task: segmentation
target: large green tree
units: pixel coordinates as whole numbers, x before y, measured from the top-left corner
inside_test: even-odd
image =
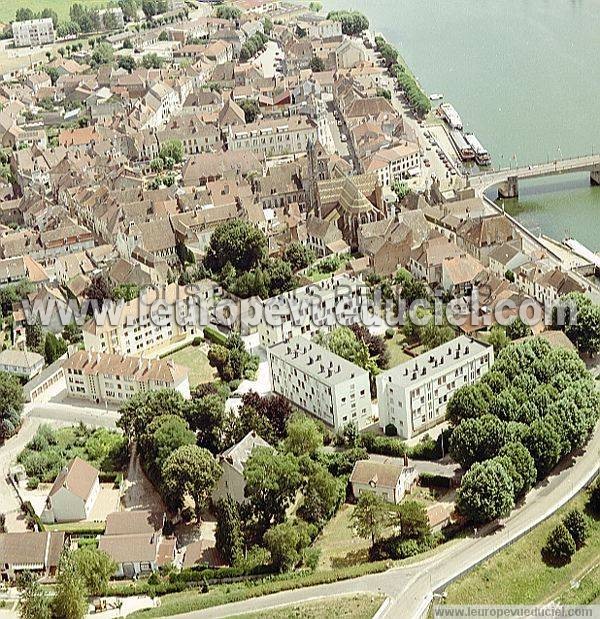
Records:
[[[273,526],[264,534],[264,540],[266,548],[270,551],[272,563],[279,571],[283,572],[291,570],[299,564],[303,557],[303,552],[309,545],[311,541],[311,533],[314,534],[314,528],[300,520],[292,519]]]
[[[493,395],[490,388],[485,383],[481,383],[474,385],[469,385],[462,387],[455,392],[448,403],[447,408],[447,415],[453,425],[457,425],[464,419],[482,416],[489,412],[490,405]]]
[[[576,550],[576,545],[570,533],[563,523],[560,523],[551,531],[547,539],[546,544],[542,550],[543,555],[552,563],[562,565],[569,562]]]
[[[472,522],[476,524],[483,524],[498,518],[506,517],[514,506],[514,490],[510,476],[500,461],[496,459],[474,464],[464,476],[457,494],[457,509]]]
[[[52,605],[53,615],[62,619],[82,619],[87,612],[88,604],[88,591],[86,585],[85,579],[79,571],[75,559],[73,551],[64,551],[61,556],[55,590],[55,595],[52,601]]]
[[[220,466],[208,450],[194,445],[185,445],[178,448],[165,460],[162,470],[163,485],[171,507],[180,508],[183,504],[186,495],[190,496],[194,503],[194,509],[197,521],[200,522],[202,509],[205,507],[222,471]]]
[[[23,409],[24,400],[23,391],[18,379],[14,376],[4,372],[0,372],[0,440],[6,439],[13,435],[17,430],[19,426]]]
[[[303,492],[303,503],[299,511],[300,515],[308,522],[321,525],[328,521],[339,507],[345,498],[345,484],[335,477],[322,465],[314,465],[311,470],[307,478]]]
[[[267,251],[267,241],[265,235],[255,226],[241,219],[233,219],[218,226],[212,234],[207,251],[205,265],[215,273],[220,273],[227,263],[231,264],[236,271],[248,271],[255,267],[265,258]]]
[[[519,442],[509,442],[500,449],[499,453],[499,457],[504,458],[503,463],[512,480],[515,498],[517,498],[527,493],[530,488],[534,485],[537,475],[534,459],[524,445]]]
[[[231,495],[228,495],[219,501],[216,506],[216,513],[217,523],[215,531],[216,547],[223,559],[230,565],[234,565],[243,557],[244,545],[244,540],[240,515],[240,509],[236,501]]]
[[[20,619],[51,619],[52,615],[51,609],[50,598],[44,590],[39,582],[31,572],[25,572],[19,579],[17,583],[17,587],[19,591],[19,602],[18,611]]]
[[[244,475],[246,483],[245,493],[261,530],[265,531],[272,523],[277,524],[284,521],[286,510],[294,500],[302,482],[302,478],[297,458],[291,454],[281,454],[269,448],[257,447],[253,451],[244,468]]]
[[[120,417],[117,424],[129,438],[134,440],[140,437],[154,418],[163,415],[170,415],[183,416],[186,404],[182,394],[172,389],[162,389],[145,392],[139,392],[129,399],[120,409]]]
[[[306,415],[298,413],[292,416],[287,424],[287,436],[284,442],[285,450],[292,453],[297,456],[305,454],[310,455],[314,455],[319,448],[323,446],[323,437],[321,432],[315,421]]]
[[[400,535],[402,539],[423,540],[430,532],[429,522],[425,508],[423,504],[414,500],[405,500],[398,505],[394,520],[400,531]]]
[[[358,501],[351,515],[351,521],[355,531],[361,537],[370,540],[373,547],[390,521],[390,505],[379,495],[369,491],[365,491],[360,494]]]
[[[77,571],[82,578],[90,595],[101,595],[105,593],[107,588],[110,577],[115,573],[117,567],[115,563],[108,554],[93,547],[87,546],[75,550],[72,557]]]

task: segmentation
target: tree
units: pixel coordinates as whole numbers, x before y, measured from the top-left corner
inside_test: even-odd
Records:
[[[364,15],[356,11],[332,11],[327,16],[327,20],[340,21],[342,24],[342,33],[349,36],[356,36],[360,35],[369,28],[369,21]]]
[[[560,565],[568,563],[576,550],[576,545],[574,540],[570,533],[564,524],[560,523],[551,531],[547,539],[546,544],[542,550],[542,552],[549,561]]]
[[[449,401],[447,407],[447,415],[452,425],[457,426],[462,420],[481,416],[489,413],[489,408],[493,395],[490,389],[487,385],[481,383],[474,385],[467,385],[462,387],[456,391]]]
[[[518,317],[510,323],[506,328],[506,333],[508,337],[512,340],[523,338],[531,335],[531,327],[525,324],[521,319]]]
[[[196,434],[196,440],[198,445],[207,449],[214,454],[219,453],[226,445],[224,444],[225,434],[225,405],[223,399],[219,396],[215,394],[209,394],[201,398],[195,398],[188,402],[184,414],[190,427]]]
[[[271,19],[267,16],[265,16],[262,21],[264,33],[268,36],[271,34],[273,27],[273,23]]]
[[[342,503],[345,497],[345,486],[322,465],[315,465],[310,472],[303,492],[304,498],[303,504],[299,510],[300,515],[307,521],[318,525],[322,525],[330,519]]]
[[[85,581],[82,575],[78,571],[73,551],[64,551],[60,558],[58,575],[56,583],[55,596],[52,602],[53,614],[64,619],[82,619],[87,612],[88,603],[87,602],[88,593]]]
[[[101,274],[92,276],[90,283],[84,291],[84,295],[87,299],[97,302],[98,310],[101,311],[105,302],[113,300],[112,287],[105,275]]]
[[[173,139],[165,142],[161,147],[159,152],[159,156],[164,160],[170,157],[177,165],[183,161],[183,156],[184,152],[183,147],[181,140]]]
[[[36,351],[43,350],[44,340],[44,333],[40,323],[36,321],[33,323],[27,322],[25,327],[26,345],[29,350]]]
[[[230,565],[234,565],[243,557],[244,541],[240,516],[239,507],[236,501],[231,495],[228,495],[219,501],[216,506],[216,513],[217,523],[215,533],[216,547],[223,559]]]
[[[298,241],[295,241],[286,246],[283,256],[284,260],[290,263],[293,271],[296,272],[306,268],[312,264],[316,259],[314,251],[312,249]]]
[[[238,103],[240,107],[244,113],[246,123],[253,123],[260,114],[260,107],[256,100],[250,99],[245,99]]]
[[[136,66],[136,62],[133,56],[121,56],[118,60],[118,67],[123,69],[127,71],[128,73],[132,73]]]
[[[64,327],[62,335],[63,339],[67,341],[68,343],[73,344],[80,342],[83,338],[82,329],[77,323],[73,321]]]
[[[504,463],[506,469],[512,479],[515,499],[527,493],[529,489],[533,486],[536,480],[537,473],[534,460],[525,446],[518,442],[509,442],[500,449],[499,453],[499,457],[506,458],[510,464]]]
[[[384,337],[372,334],[366,326],[359,323],[355,323],[350,326],[351,331],[355,334],[355,336],[367,346],[370,357],[374,360],[377,366],[382,369],[386,369],[389,365],[390,359],[390,354]]]
[[[115,573],[117,566],[107,553],[90,546],[77,549],[73,553],[73,559],[77,572],[82,578],[90,595],[101,595],[105,593],[107,588],[110,577]]]
[[[299,564],[303,556],[303,552],[309,545],[311,541],[311,536],[315,531],[313,527],[300,520],[295,519],[291,519],[282,523],[275,525],[266,532],[264,536],[265,547],[270,551],[273,565],[281,572],[285,572],[291,570]]]
[[[18,611],[20,619],[51,619],[52,615],[51,611],[50,598],[44,591],[39,582],[31,572],[24,572],[17,581],[17,587],[19,591],[19,602]]]
[[[195,433],[190,430],[188,424],[182,417],[171,414],[166,414],[154,418],[147,426],[139,441],[139,452],[142,459],[151,475],[155,480],[159,480],[163,465],[167,458],[182,445],[194,445],[196,441]]]
[[[321,58],[317,56],[313,56],[310,62],[310,69],[314,72],[322,72],[326,70],[326,67],[324,62]]]
[[[389,524],[390,518],[390,510],[389,506],[381,496],[369,491],[365,491],[360,494],[355,508],[351,515],[351,521],[355,531],[360,537],[371,540],[371,545],[374,546],[384,529]]]
[[[409,272],[404,269],[399,269],[395,275],[394,282],[401,285],[401,297],[406,303],[408,307],[417,300],[425,300],[429,299],[429,294],[425,283],[417,279]]]
[[[287,423],[293,412],[290,402],[282,396],[275,394],[266,396],[262,396],[255,392],[248,392],[242,396],[242,406],[238,410],[237,419],[232,432],[231,442],[238,442],[249,432],[254,430],[266,441],[273,444],[277,443],[286,436]]]
[[[323,345],[332,352],[368,371],[373,375],[378,373],[377,365],[370,355],[369,350],[366,344],[357,338],[354,332],[349,327],[341,326],[326,335],[319,333],[316,339],[317,343]]]
[[[67,343],[62,339],[57,338],[53,333],[48,332],[45,339],[44,349],[45,363],[51,364],[67,352]]]
[[[96,66],[105,64],[109,64],[113,62],[114,56],[114,52],[112,47],[109,43],[102,42],[95,46],[94,50],[91,57],[92,65]]]
[[[495,519],[507,516],[514,506],[514,492],[512,480],[501,462],[494,458],[481,463],[476,463],[464,476],[457,494],[457,507],[460,513],[467,517],[470,521],[476,524],[483,524]]]
[[[295,414],[289,420],[287,424],[287,436],[284,442],[285,450],[292,453],[298,457],[304,454],[311,456],[323,445],[323,437],[319,428],[313,419],[303,414]]]
[[[162,389],[146,392],[138,392],[119,409],[120,417],[117,424],[132,441],[140,437],[153,419],[162,415],[171,415],[182,416],[185,408],[185,400],[180,393],[172,389]]]
[[[510,343],[510,339],[507,334],[504,328],[498,325],[494,325],[491,330],[488,339],[488,344],[492,345],[494,350],[495,356]]]
[[[272,523],[277,524],[284,521],[286,510],[293,501],[302,481],[297,458],[291,454],[281,454],[269,448],[257,447],[253,451],[245,466],[244,477],[246,482],[245,495],[249,500],[253,512],[262,531],[267,530]]]
[[[34,16],[33,10],[27,7],[17,9],[15,17],[15,21],[18,22],[33,20]]]
[[[423,504],[417,501],[411,500],[405,500],[398,505],[394,520],[400,531],[400,535],[402,539],[422,540],[430,533],[429,522],[425,508]]]
[[[4,513],[0,513],[0,534],[8,532],[6,530],[6,516]]]
[[[571,535],[575,543],[577,549],[581,548],[585,543],[588,532],[587,520],[583,512],[579,509],[575,508],[567,513],[563,520],[564,525]]]
[[[240,18],[242,13],[240,9],[236,7],[225,4],[217,6],[216,12],[216,16],[221,19],[236,20]]]
[[[592,513],[597,516],[600,515],[600,478],[598,478],[592,486],[590,492],[588,501],[588,505]]]
[[[265,235],[255,226],[240,219],[234,219],[218,226],[212,234],[207,251],[205,262],[206,266],[215,273],[219,273],[228,262],[238,271],[248,271],[255,267],[266,256],[267,248],[267,241]]]
[[[167,496],[175,507],[181,507],[186,494],[190,496],[194,502],[194,509],[197,522],[200,522],[202,510],[205,506],[220,476],[222,469],[213,456],[208,450],[194,445],[184,445],[175,450],[164,462],[162,470],[163,482]]]
[[[17,430],[19,426],[24,402],[23,391],[18,379],[13,375],[4,372],[0,372],[0,440],[5,440],[13,435]]]
[[[400,181],[395,181],[392,185],[392,190],[398,198],[398,200],[402,200],[410,193],[410,189],[407,183]]]
[[[154,53],[149,53],[143,56],[141,63],[142,66],[147,69],[160,69],[163,64],[163,60],[158,54]]]
[[[534,460],[537,471],[537,475],[538,479],[542,479],[559,461],[561,454],[561,437],[554,427],[546,423],[544,419],[540,419],[533,422],[529,428],[524,439],[524,443]]]

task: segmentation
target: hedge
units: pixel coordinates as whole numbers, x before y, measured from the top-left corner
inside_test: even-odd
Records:
[[[219,331],[209,326],[205,326],[203,330],[204,336],[205,339],[219,345],[225,346],[227,342],[227,337]]]
[[[364,432],[360,437],[360,446],[366,449],[369,453],[373,453],[383,455],[394,457],[401,457],[408,453],[408,450],[404,442],[396,438],[386,436],[382,436],[369,432]]]
[[[179,572],[174,572],[170,574],[169,581],[173,583],[184,582],[203,582],[204,580],[211,581],[249,576],[255,576],[268,575],[274,573],[274,568],[270,565],[260,565],[250,569],[246,569],[238,567],[209,568],[202,565],[184,569]]]
[[[452,487],[452,478],[444,475],[443,475],[424,472],[419,474],[420,485],[431,488],[434,487],[438,487],[449,489]]]

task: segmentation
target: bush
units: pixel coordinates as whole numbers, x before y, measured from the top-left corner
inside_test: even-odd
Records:
[[[588,503],[588,507],[592,513],[596,516],[600,516],[600,477],[595,482],[591,488]]]
[[[227,336],[222,333],[216,329],[206,325],[203,329],[204,338],[206,340],[219,345],[226,346],[227,342]]]
[[[581,548],[585,543],[587,536],[587,524],[585,516],[581,510],[577,509],[573,509],[567,514],[563,520],[563,523],[571,535],[575,543],[577,549]]]
[[[359,445],[364,448],[370,453],[385,455],[393,457],[402,457],[407,453],[407,449],[404,443],[399,439],[386,436],[380,436],[370,432],[364,432],[359,439]]]
[[[576,544],[571,534],[568,530],[565,525],[561,523],[554,528],[548,536],[546,544],[542,550],[544,557],[548,562],[560,565],[568,563],[576,550]]]
[[[386,339],[393,339],[393,338],[395,334],[395,330],[392,328],[388,328],[387,330],[386,328],[385,335]]]
[[[193,338],[192,342],[192,346],[200,346],[203,340],[202,337],[198,336],[197,336]]]
[[[28,478],[27,484],[27,488],[30,490],[36,490],[39,485],[40,481],[38,477],[33,476],[33,477]]]
[[[447,476],[441,475],[424,472],[419,474],[419,479],[420,485],[430,488],[441,488],[450,489],[452,486],[452,478]]]

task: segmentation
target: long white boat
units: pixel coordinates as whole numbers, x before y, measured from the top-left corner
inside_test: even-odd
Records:
[[[482,166],[486,165],[490,165],[491,161],[490,156],[488,152],[481,144],[477,138],[474,134],[465,134],[464,137],[466,141],[471,147],[474,151],[476,163]]]
[[[444,119],[445,119],[451,129],[455,129],[462,130],[463,126],[462,119],[452,105],[448,103],[444,103],[440,105],[440,110]]]
[[[450,137],[462,161],[469,161],[475,159],[475,154],[474,150],[470,144],[466,141],[462,134],[459,130],[454,129],[450,131]]]
[[[444,95],[439,93],[434,93],[430,95],[430,99],[431,101],[435,101],[442,100],[444,97]]]

